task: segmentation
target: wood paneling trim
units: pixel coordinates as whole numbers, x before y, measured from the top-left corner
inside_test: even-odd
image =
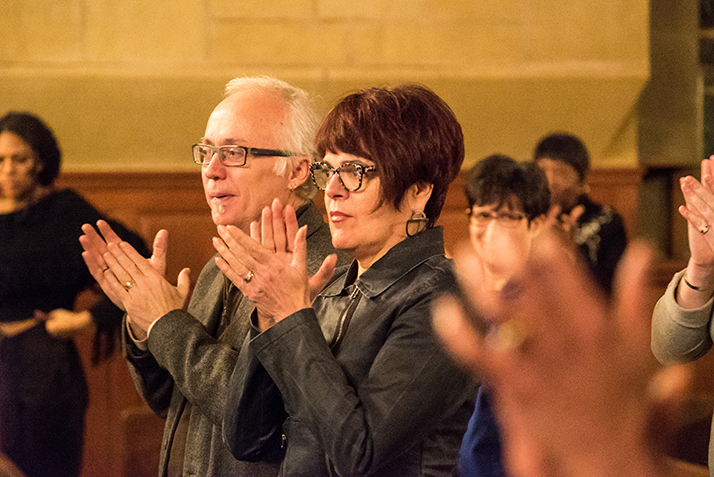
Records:
[[[110,188],[123,190],[148,188],[153,189],[189,189],[201,186],[200,168],[194,172],[68,172],[62,173],[58,181],[64,187],[93,189]]]

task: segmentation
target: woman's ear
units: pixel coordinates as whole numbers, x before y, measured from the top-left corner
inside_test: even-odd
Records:
[[[290,186],[291,190],[296,188],[300,186],[308,180],[310,172],[310,162],[307,156],[302,156],[301,160],[292,168],[289,179]]]
[[[410,187],[405,195],[406,203],[410,211],[417,210],[421,210],[423,211],[433,191],[433,184],[419,183],[411,185]]]

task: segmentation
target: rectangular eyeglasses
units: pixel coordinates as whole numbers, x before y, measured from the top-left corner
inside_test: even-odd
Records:
[[[292,156],[297,154],[284,150],[267,149],[247,147],[235,145],[213,146],[202,144],[194,144],[192,148],[194,163],[201,165],[208,165],[217,152],[221,164],[228,167],[240,167],[245,165],[248,154],[258,157],[274,157],[272,156],[287,157]]]

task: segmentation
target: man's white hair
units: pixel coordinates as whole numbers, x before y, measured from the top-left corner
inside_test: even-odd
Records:
[[[258,77],[239,77],[228,82],[225,88],[225,98],[238,92],[255,89],[264,90],[275,94],[286,101],[290,108],[290,116],[283,131],[277,131],[278,136],[285,144],[284,148],[300,155],[287,157],[280,157],[276,164],[275,173],[282,176],[286,175],[289,169],[295,166],[305,156],[313,163],[315,155],[315,136],[318,124],[318,117],[307,92],[284,81],[268,76]],[[294,192],[302,199],[311,199],[315,194],[317,190],[312,180],[308,178],[302,185],[296,188]]]

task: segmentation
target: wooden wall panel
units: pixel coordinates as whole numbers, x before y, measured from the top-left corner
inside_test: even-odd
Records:
[[[444,227],[444,238],[447,255],[451,255],[455,249],[459,244],[468,240],[468,217],[466,211],[468,204],[464,191],[466,174],[464,170],[454,181],[448,191],[445,203],[439,218],[437,224]]]
[[[152,237],[162,228],[169,231],[167,266],[169,280],[174,284],[178,273],[181,269],[187,267],[191,269],[191,279],[194,284],[201,270],[206,263],[215,253],[211,238],[218,235],[207,209],[199,212],[174,213],[162,212],[144,214],[140,219],[140,229],[145,236]]]
[[[599,169],[591,171],[588,180],[591,198],[597,202],[608,204],[612,206],[622,215],[628,236],[633,237],[637,235],[638,229],[637,211],[638,203],[638,193],[642,178],[642,171],[633,167],[632,169]]]
[[[57,185],[75,189],[102,211],[140,233],[150,245],[158,229],[165,228],[169,231],[168,277],[172,282],[181,268],[190,266],[192,281],[196,280],[201,269],[214,253],[210,238],[216,233],[203,193],[199,171],[187,173],[64,173]],[[150,455],[152,447],[158,453],[163,421],[152,416],[133,386],[123,357],[119,354],[96,368],[88,365],[91,342],[91,336],[80,336],[77,341],[87,369],[91,398],[87,421],[84,477],[133,475],[142,474],[158,460]],[[592,198],[612,205],[623,215],[629,234],[633,235],[637,229],[637,193],[640,183],[640,173],[637,169],[592,170],[590,180]],[[444,226],[447,251],[452,252],[457,244],[468,239],[468,223],[465,212],[467,204],[464,194],[465,170],[449,190],[444,208],[438,223]],[[649,292],[652,302],[660,295],[678,264],[662,267]],[[324,211],[323,197],[320,193],[314,201]],[[142,428],[142,415],[146,419]]]

